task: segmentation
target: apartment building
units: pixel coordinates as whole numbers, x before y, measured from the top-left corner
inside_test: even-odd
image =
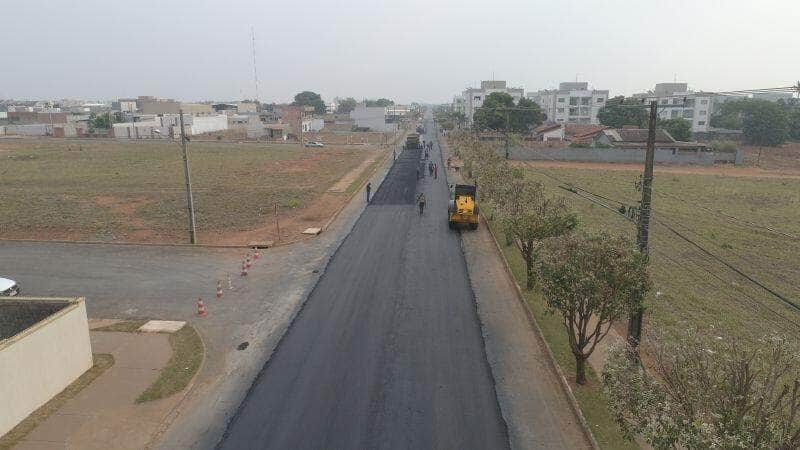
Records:
[[[710,128],[710,123],[716,95],[712,93],[689,91],[687,83],[658,83],[653,90],[646,93],[634,94],[633,98],[641,98],[647,103],[654,101],[658,101],[658,118],[667,119],[683,118],[692,124],[692,132],[708,132]]]
[[[557,123],[598,124],[597,114],[607,101],[609,94],[609,90],[601,90],[589,89],[588,82],[561,82],[557,90],[544,90],[528,93],[526,96],[538,104],[547,117],[547,121]]]
[[[497,92],[507,93],[513,98],[515,103],[524,96],[524,89],[520,87],[508,87],[506,81],[498,80],[490,80],[486,81],[481,81],[481,88],[467,88],[460,96],[456,96],[454,100],[453,107],[454,111],[462,112],[465,116],[468,124],[472,123],[473,117],[476,110],[483,105],[483,103],[488,95]]]

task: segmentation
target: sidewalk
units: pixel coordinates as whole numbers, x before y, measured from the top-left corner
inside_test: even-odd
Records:
[[[172,353],[168,334],[159,333],[94,332],[90,334],[93,353],[111,353],[114,357],[115,363],[96,379],[35,428],[13,448],[18,449],[144,449],[156,434],[163,419],[180,400],[180,395],[136,405],[135,400],[158,377],[160,369],[166,365]]]

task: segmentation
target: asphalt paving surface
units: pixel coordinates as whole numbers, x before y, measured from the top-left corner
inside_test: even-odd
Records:
[[[331,260],[318,283],[231,421],[219,447],[225,449],[359,449],[363,448],[486,449],[509,448],[507,429],[501,416],[458,233],[447,229],[446,212],[449,195],[444,177],[417,179],[420,151],[403,151],[374,197]],[[423,216],[418,214],[415,199],[418,192],[424,192],[428,202]],[[443,167],[438,145],[431,156]]]

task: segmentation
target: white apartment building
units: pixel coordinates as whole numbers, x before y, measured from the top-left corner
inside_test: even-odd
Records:
[[[392,132],[396,131],[398,127],[396,123],[391,122],[387,122],[387,108],[378,106],[374,107],[368,107],[363,103],[359,103],[354,110],[350,112],[350,116],[354,121],[357,127],[367,129],[378,132]]]
[[[711,93],[689,91],[687,83],[657,83],[653,91],[633,95],[634,98],[642,98],[647,103],[654,101],[658,101],[658,117],[664,119],[682,118],[690,122],[692,126],[692,132],[709,132],[712,112],[716,95]]]
[[[506,81],[498,80],[490,80],[486,81],[481,81],[481,88],[468,88],[464,90],[460,97],[456,96],[453,106],[454,111],[462,112],[465,116],[468,124],[472,125],[473,116],[477,108],[481,107],[487,96],[495,92],[501,92],[509,94],[516,104],[524,95],[524,88],[508,87]]]
[[[549,122],[564,123],[599,124],[597,114],[604,105],[608,99],[609,91],[589,89],[588,82],[561,82],[557,90],[544,90],[528,93],[527,97],[537,103],[546,115]]]

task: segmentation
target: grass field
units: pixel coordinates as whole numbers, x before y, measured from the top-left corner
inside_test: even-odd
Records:
[[[651,267],[655,286],[645,320],[670,332],[695,326],[710,333],[740,336],[749,339],[774,331],[800,339],[800,312],[718,261],[716,256],[800,306],[800,200],[800,178],[765,178],[686,174],[657,174],[654,181],[653,222],[650,233]],[[636,205],[642,194],[635,189],[636,171],[588,170],[529,166],[529,174],[544,183],[552,192],[562,194],[580,215],[580,227],[585,230],[603,230],[624,234],[635,240],[635,225],[622,216],[558,187],[563,184],[554,177],[600,195],[606,199],[582,193],[616,209],[621,203]],[[671,228],[707,250],[710,255],[676,235]]]
[[[0,237],[105,241],[186,242],[186,206],[180,148],[175,142],[74,141],[59,139],[0,139],[0,204],[4,210],[0,217]],[[274,204],[278,203],[282,230],[290,233],[292,221],[302,222],[296,226],[320,226],[337,206],[338,198],[325,193],[330,186],[381,148],[377,146],[332,146],[300,149],[297,145],[275,144],[237,144],[206,142],[194,142],[189,147],[199,241],[207,243],[246,243],[249,232],[274,223]]]

